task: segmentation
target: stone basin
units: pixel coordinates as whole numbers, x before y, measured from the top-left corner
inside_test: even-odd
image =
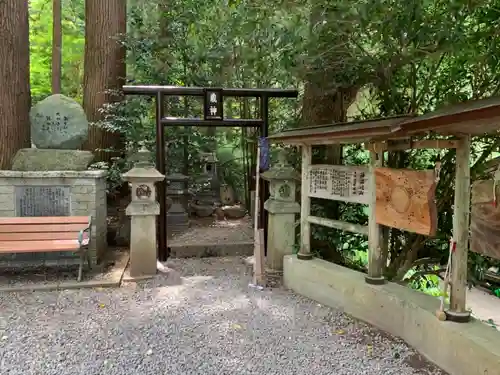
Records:
[[[211,216],[213,213],[215,208],[212,206],[207,205],[203,205],[191,204],[191,207],[197,216],[201,218]]]
[[[223,206],[222,209],[223,210],[226,217],[230,219],[239,219],[245,216],[246,214],[246,208],[240,205],[234,205],[232,206]]]

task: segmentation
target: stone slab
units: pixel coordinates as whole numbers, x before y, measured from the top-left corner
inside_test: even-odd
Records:
[[[50,96],[39,102],[31,109],[30,114],[32,143],[38,148],[45,149],[76,149],[81,147],[88,137],[88,132],[89,124],[82,106],[75,100],[60,94]]]
[[[366,284],[364,280],[364,274],[319,259],[307,260],[298,260],[295,255],[284,257],[284,280],[285,286],[302,295],[328,306],[340,309],[353,316],[401,338],[428,359],[447,372],[454,375],[474,375],[497,374],[500,361],[500,334],[490,327],[476,320],[462,324],[439,321],[434,314],[439,305],[438,299],[393,283],[377,286]]]
[[[25,217],[50,216],[70,216],[71,212],[71,194],[69,186],[15,186],[16,216]]]
[[[191,227],[184,232],[173,236],[168,242],[170,246],[200,245],[213,244],[228,244],[246,242],[253,242],[254,238],[254,234],[250,224],[251,219],[247,217],[239,220],[231,220],[215,221],[211,218],[204,220],[211,223],[207,226],[199,224],[201,219],[197,220],[195,219],[191,220]]]
[[[94,156],[91,151],[71,150],[43,149],[28,148],[18,150],[14,157],[12,166],[12,170],[19,171],[82,171],[87,170],[88,166],[92,163]]]
[[[213,218],[201,219],[194,219],[190,222],[192,226],[184,232],[175,234],[167,240],[167,245],[172,257],[182,258],[197,257],[227,256],[248,255],[253,255],[253,250],[254,234],[250,225],[251,219],[248,217],[236,220],[213,220]]]
[[[83,181],[83,179],[93,179],[104,178],[107,174],[107,170],[98,170],[76,171],[50,171],[46,172],[34,171],[24,171],[2,170],[0,173],[0,178],[7,178],[34,179],[47,180],[50,178],[75,178]]]
[[[211,257],[234,256],[246,256],[253,255],[254,249],[254,245],[252,241],[241,241],[243,242],[226,243],[188,244],[184,245],[176,244],[167,247],[170,251],[170,257],[175,258],[194,258]]]

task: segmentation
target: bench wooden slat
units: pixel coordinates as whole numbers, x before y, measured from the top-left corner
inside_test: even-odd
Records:
[[[80,256],[80,260],[77,280],[82,281],[83,265],[86,257],[89,270],[91,267],[91,259],[89,255],[90,235],[89,224],[91,224],[91,220],[90,216],[65,216],[63,217],[0,217],[0,254],[31,253],[66,252],[78,252]],[[80,236],[80,231],[84,231],[82,236]]]
[[[40,224],[87,224],[89,221],[89,216],[63,216],[59,217],[0,217],[0,225],[7,225]]]
[[[52,232],[79,232],[79,231],[87,228],[87,223],[81,223],[79,224],[23,224],[25,225],[17,224],[6,224],[4,225],[0,224],[0,233],[18,233],[22,236],[22,233],[29,233]]]
[[[38,252],[46,252],[69,251],[74,251],[80,248],[78,241],[76,240],[64,240],[42,241],[4,241],[0,242],[0,253],[15,253]]]
[[[9,241],[28,241],[61,240],[74,240],[78,239],[79,231],[70,231],[66,232],[62,231],[51,231],[49,232],[45,231],[43,232],[38,232],[18,233],[20,232],[12,233],[4,233],[0,232],[0,242]],[[87,233],[84,233],[84,238],[89,236]]]

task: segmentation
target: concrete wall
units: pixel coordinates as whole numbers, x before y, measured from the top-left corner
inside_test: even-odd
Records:
[[[302,261],[293,256],[286,256],[284,263],[284,281],[286,286],[296,292],[331,307],[340,308],[347,313],[401,338],[426,357],[451,375],[500,375],[500,332],[478,321],[463,324],[439,321],[435,316],[435,312],[439,305],[438,299],[396,284],[391,283],[381,286],[373,286],[365,283],[364,274],[321,260]]]
[[[71,216],[92,216],[92,234],[90,250],[94,265],[103,255],[107,248],[107,210],[106,187],[106,171],[62,171],[40,172],[0,171],[0,217],[11,217],[20,216],[16,202],[16,186],[63,186],[69,188],[70,194],[69,210]],[[74,263],[74,257],[67,253],[58,253],[48,254],[27,254],[5,255],[0,256],[0,262],[15,266],[20,262],[51,264]]]

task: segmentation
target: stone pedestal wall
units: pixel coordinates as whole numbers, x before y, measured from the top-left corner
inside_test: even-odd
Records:
[[[102,259],[107,249],[107,209],[106,186],[106,171],[52,171],[48,172],[0,171],[0,217],[30,216],[92,216],[92,234],[90,251],[93,264]],[[72,253],[57,253],[1,255],[0,262],[14,266],[21,262],[25,264],[26,262],[33,263],[33,265],[68,264],[74,263],[77,259]]]

